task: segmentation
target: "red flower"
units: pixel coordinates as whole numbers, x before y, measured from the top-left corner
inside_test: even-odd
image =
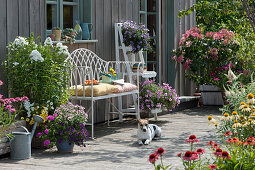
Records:
[[[209,141],[207,145],[210,146],[216,144],[212,141],[210,141],[210,143]]]
[[[232,134],[232,132],[228,131],[226,131],[224,135],[223,133],[223,136],[231,136]]]
[[[223,159],[231,159],[231,157],[230,157],[228,152],[227,151],[223,151],[221,155]]]
[[[196,153],[200,155],[204,153],[206,151],[204,150],[200,148],[201,149],[197,149]]]
[[[217,148],[215,153],[214,151],[214,155],[221,157],[222,153],[222,151],[219,147],[218,150]]]
[[[212,148],[219,148],[221,146],[217,144],[215,142],[212,146]]]
[[[197,155],[189,151],[186,151],[183,157],[183,159],[189,161],[193,160],[198,159]]]
[[[228,143],[232,143],[232,139],[230,138],[227,140],[225,141]]]
[[[217,166],[215,165],[209,165],[208,167],[211,169],[217,169]]]
[[[165,155],[166,152],[165,151],[163,148],[158,148],[158,150],[154,153],[157,154],[158,156],[162,156]]]
[[[196,138],[196,136],[195,135],[191,135],[188,137],[190,138],[185,141],[188,143],[195,143],[200,141]]]
[[[179,153],[175,156],[181,157],[182,153]]]
[[[154,153],[150,155],[149,158],[149,162],[153,164],[155,163],[157,159],[159,159],[157,155]]]
[[[232,140],[233,143],[238,143],[240,141],[235,137],[233,137]]]

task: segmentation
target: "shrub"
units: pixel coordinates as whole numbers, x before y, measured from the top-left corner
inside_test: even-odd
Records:
[[[67,47],[59,43],[54,47],[50,38],[45,39],[44,45],[40,44],[42,43],[36,44],[32,34],[29,38],[21,37],[17,37],[13,42],[9,43],[7,47],[9,52],[6,60],[5,69],[7,75],[10,94],[12,97],[23,96],[25,95],[28,96],[33,106],[37,105],[42,106],[52,102],[54,107],[58,106],[68,100],[67,88],[69,76],[68,69],[67,71],[66,66],[67,62],[65,61],[68,54]],[[50,106],[49,111],[53,111]]]

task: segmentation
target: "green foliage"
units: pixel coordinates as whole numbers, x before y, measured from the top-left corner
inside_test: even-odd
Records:
[[[7,74],[8,82],[11,97],[24,96],[28,96],[31,102],[33,102],[39,105],[46,105],[46,101],[50,101],[54,103],[54,107],[58,106],[62,103],[66,102],[68,98],[67,87],[69,80],[69,74],[66,68],[66,57],[68,54],[67,47],[59,44],[53,47],[51,39],[47,38],[43,45],[41,44],[36,44],[34,41],[33,35],[29,36],[31,37],[26,38],[22,37],[18,37],[12,42],[7,46],[9,52],[8,55],[5,66],[5,70]]]

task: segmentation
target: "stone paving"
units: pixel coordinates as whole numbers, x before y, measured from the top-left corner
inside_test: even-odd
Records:
[[[173,169],[183,169],[181,159],[175,156],[178,152],[189,150],[189,145],[185,143],[185,139],[192,134],[196,135],[200,140],[199,146],[204,146],[211,140],[215,140],[216,135],[214,127],[208,126],[207,119],[207,115],[214,114],[220,115],[220,110],[216,107],[202,107],[198,108],[194,108],[167,114],[161,115],[158,117],[158,121],[154,122],[154,118],[150,118],[150,123],[154,123],[162,128],[162,138],[158,140],[154,140],[149,146],[139,146],[136,140],[137,122],[133,119],[127,118],[124,122],[112,121],[109,128],[106,123],[97,124],[95,130],[96,140],[88,140],[86,149],[75,146],[73,154],[58,154],[55,147],[47,150],[32,150],[32,158],[25,160],[15,161],[8,158],[0,158],[0,169],[7,170],[15,169],[20,170],[24,169],[26,170],[43,169],[52,170],[50,169],[59,170],[73,169],[80,170],[122,170],[133,169],[142,170],[153,169],[153,165],[148,162],[148,156],[158,148],[163,147],[167,152],[163,162],[166,164],[172,164]]]

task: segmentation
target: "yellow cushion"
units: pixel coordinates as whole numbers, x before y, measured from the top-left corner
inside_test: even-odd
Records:
[[[97,85],[93,85],[93,95],[94,97],[101,96],[113,93],[114,92],[118,89],[117,88],[116,86],[104,83],[101,83]],[[87,97],[91,97],[91,86],[85,86],[85,96]],[[83,86],[81,85],[77,85],[77,95],[79,96],[83,96]],[[76,95],[76,86],[72,86],[71,88],[70,86],[70,91],[72,95]]]

